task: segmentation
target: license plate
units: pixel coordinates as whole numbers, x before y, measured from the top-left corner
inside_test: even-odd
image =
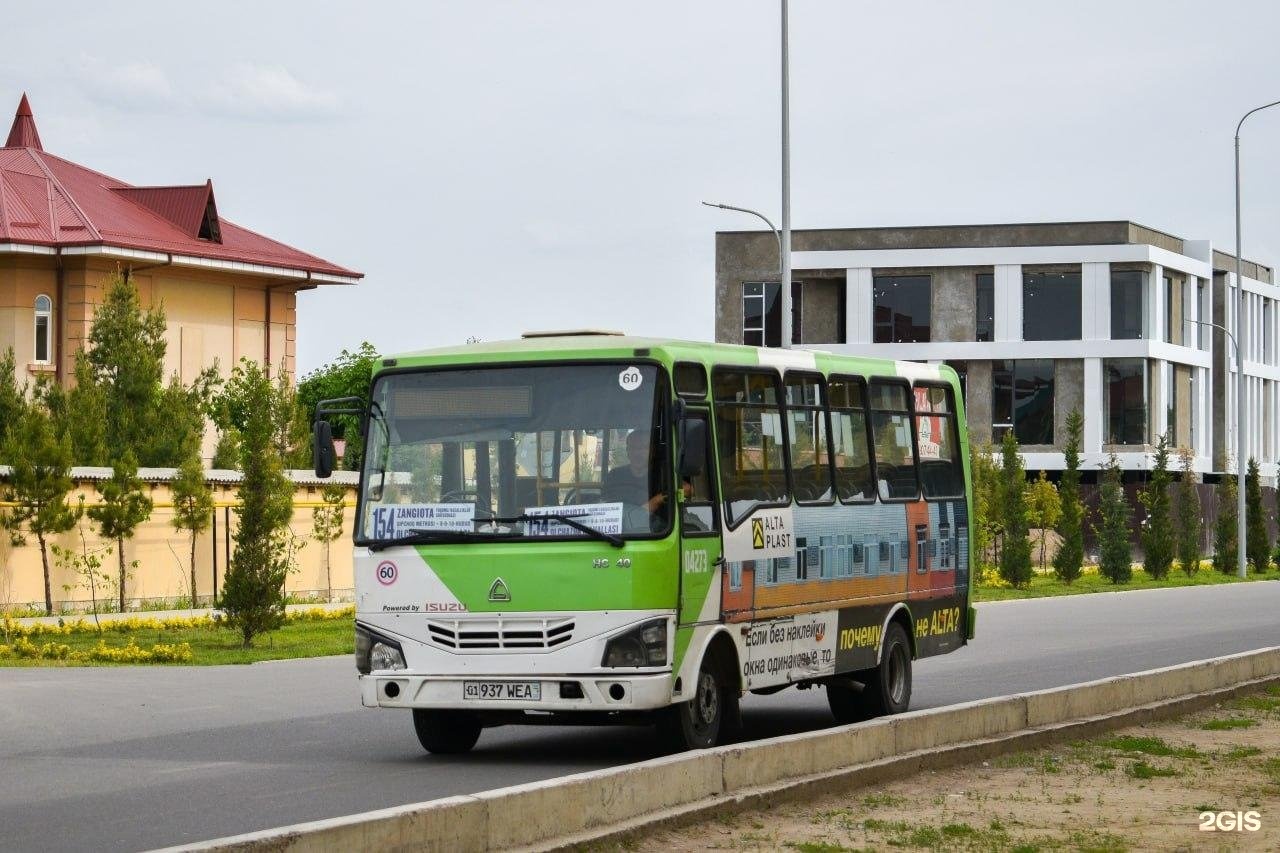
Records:
[[[463,698],[469,700],[508,700],[541,701],[541,682],[472,681],[463,681]]]

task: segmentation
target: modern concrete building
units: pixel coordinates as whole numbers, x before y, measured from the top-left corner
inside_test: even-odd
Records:
[[[1096,470],[1113,451],[1127,471],[1149,470],[1155,437],[1168,433],[1174,446],[1192,449],[1196,471],[1209,476],[1235,470],[1235,355],[1225,336],[1195,321],[1217,322],[1232,330],[1245,350],[1247,455],[1259,459],[1264,480],[1275,484],[1280,446],[1277,423],[1280,412],[1280,292],[1270,267],[1244,262],[1245,315],[1242,323],[1235,313],[1235,260],[1204,240],[1188,240],[1127,221],[1065,223],[807,230],[793,232],[793,343],[798,346],[848,354],[949,363],[964,379],[971,432],[976,441],[999,441],[1006,429],[1018,436],[1029,472],[1062,470],[1067,415],[1077,407],[1084,415],[1083,468]],[[777,245],[770,232],[720,232],[716,241],[716,340],[777,347],[781,332]]]
[[[294,374],[297,293],[322,286],[357,284],[362,275],[241,227],[220,216],[211,181],[185,186],[135,187],[45,151],[25,94],[0,153],[0,353],[14,349],[19,384],[41,377],[64,381],[73,375],[76,354],[89,334],[96,305],[102,302],[104,282],[120,271],[136,282],[144,305],[163,304],[167,320],[166,376],[177,372],[185,382],[216,362],[226,373],[244,356],[272,369]]]

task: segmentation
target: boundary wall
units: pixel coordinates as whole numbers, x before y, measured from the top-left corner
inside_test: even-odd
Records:
[[[723,812],[886,781],[926,769],[934,769],[1191,711],[1280,679],[1280,646],[1053,689],[915,712],[835,728],[722,747],[500,789],[242,835],[169,849],[187,851],[318,851],[379,850],[475,851],[505,849],[554,849],[624,836],[654,825],[688,821]]]

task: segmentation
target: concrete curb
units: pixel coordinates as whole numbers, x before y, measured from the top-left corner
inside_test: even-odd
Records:
[[[352,849],[470,851],[517,848],[547,850],[623,836],[639,829],[753,806],[840,787],[855,787],[1073,737],[1078,737],[1204,707],[1228,696],[1280,680],[1280,646],[1049,690],[990,699],[833,728],[679,755],[496,790],[258,832],[168,849],[190,851],[343,851]]]

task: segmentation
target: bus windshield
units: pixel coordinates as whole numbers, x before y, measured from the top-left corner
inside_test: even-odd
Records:
[[[654,364],[594,363],[433,369],[385,374],[377,379],[372,392],[356,543],[364,545],[423,542],[604,538],[618,544],[621,538],[660,536],[671,528],[670,468],[665,418],[666,374]]]

